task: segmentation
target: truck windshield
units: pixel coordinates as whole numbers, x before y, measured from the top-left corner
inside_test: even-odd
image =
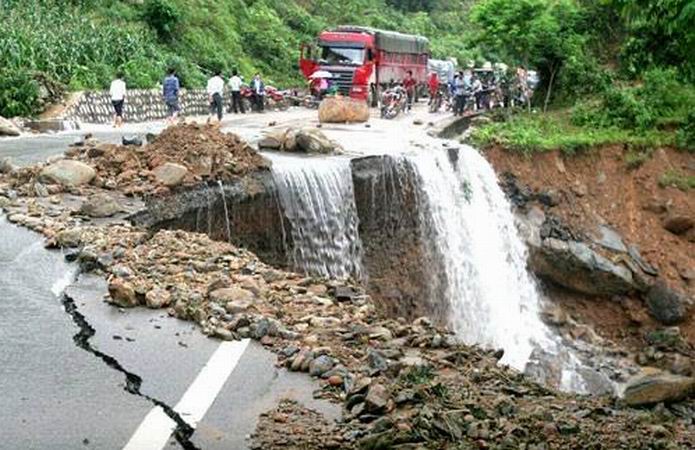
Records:
[[[329,46],[323,46],[322,48],[321,61],[327,64],[332,64],[339,65],[337,64],[361,65],[364,61],[365,49]]]

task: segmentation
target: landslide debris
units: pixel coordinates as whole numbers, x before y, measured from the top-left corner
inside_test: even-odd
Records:
[[[144,146],[101,143],[90,138],[77,142],[66,152],[65,159],[46,165],[15,169],[10,174],[10,186],[23,196],[45,196],[67,191],[76,192],[75,187],[89,183],[89,187],[117,191],[129,196],[164,195],[176,186],[196,183],[208,180],[228,181],[258,170],[267,170],[271,164],[238,135],[223,133],[215,125],[200,125],[192,123],[169,127]],[[93,174],[89,178],[85,176],[85,171]]]
[[[256,438],[259,448],[423,448],[523,448],[528,449],[603,448],[608,449],[687,448],[695,439],[695,402],[689,392],[674,392],[678,385],[691,390],[692,381],[651,376],[647,390],[640,388],[640,404],[658,399],[685,399],[674,403],[659,403],[650,409],[634,409],[608,396],[587,397],[565,394],[543,387],[514,370],[497,364],[503,353],[459,344],[450,333],[423,317],[413,321],[383,317],[363,288],[349,281],[332,281],[307,277],[268,266],[250,252],[196,233],[164,230],[153,232],[117,220],[97,225],[72,211],[62,190],[42,185],[29,176],[28,186],[17,184],[16,169],[0,178],[0,198],[9,220],[46,234],[47,245],[64,247],[68,258],[77,260],[83,269],[104,274],[108,278],[110,295],[104,300],[120,308],[133,307],[167,308],[169,315],[196,322],[204,334],[224,340],[252,338],[278,354],[279,364],[290,370],[308,373],[320,382],[320,396],[343,404],[344,420],[329,425],[307,410],[285,403],[261,420]],[[89,156],[89,143],[75,151],[75,159],[93,161],[98,178],[116,183],[111,189],[131,190],[136,182],[157,189],[170,189],[155,184],[148,174],[151,160],[165,151],[161,140],[150,155],[141,148],[113,146],[113,157],[128,156],[117,164],[106,152]],[[194,170],[184,151],[166,162]],[[243,175],[220,164],[208,177]],[[143,164],[126,183],[120,165]],[[83,195],[96,189],[94,179],[88,186],[68,190]],[[33,167],[23,173],[38,175],[40,167]],[[192,127],[206,136],[208,128]],[[634,385],[647,386],[643,378]],[[671,384],[657,387],[661,379]],[[650,391],[659,397],[646,398]]]

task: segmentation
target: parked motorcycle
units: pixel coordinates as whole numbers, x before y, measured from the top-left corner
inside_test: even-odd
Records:
[[[398,114],[405,110],[407,106],[407,94],[404,88],[400,86],[396,86],[396,87],[388,89],[382,94],[381,103],[381,118],[392,119],[398,116]]]

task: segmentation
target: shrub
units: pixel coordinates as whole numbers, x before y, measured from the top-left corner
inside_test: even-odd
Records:
[[[19,116],[32,116],[39,112],[39,106],[38,102],[39,94],[39,85],[33,78],[31,73],[26,70],[14,70],[0,69],[0,97],[0,116],[10,117]]]
[[[690,111],[681,125],[676,134],[676,142],[679,148],[681,148],[690,152],[695,152],[695,111]]]
[[[664,187],[674,187],[683,191],[686,192],[691,189],[695,189],[695,176],[686,175],[676,171],[670,170],[662,175],[659,180],[659,186],[663,188]]]
[[[168,0],[147,0],[144,5],[143,12],[143,19],[157,34],[162,40],[171,40],[175,31],[176,27],[180,20],[180,12],[174,4]]]

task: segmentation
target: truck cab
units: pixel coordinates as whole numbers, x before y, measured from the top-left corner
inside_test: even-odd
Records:
[[[378,92],[391,82],[400,82],[410,69],[418,83],[425,83],[427,74],[427,61],[429,57],[428,40],[423,37],[363,27],[343,26],[321,32],[314,47],[303,45],[300,60],[300,68],[304,76],[309,80],[313,73],[319,70],[330,72],[332,76],[331,81],[342,95],[365,101],[371,97],[373,102],[378,98]]]

